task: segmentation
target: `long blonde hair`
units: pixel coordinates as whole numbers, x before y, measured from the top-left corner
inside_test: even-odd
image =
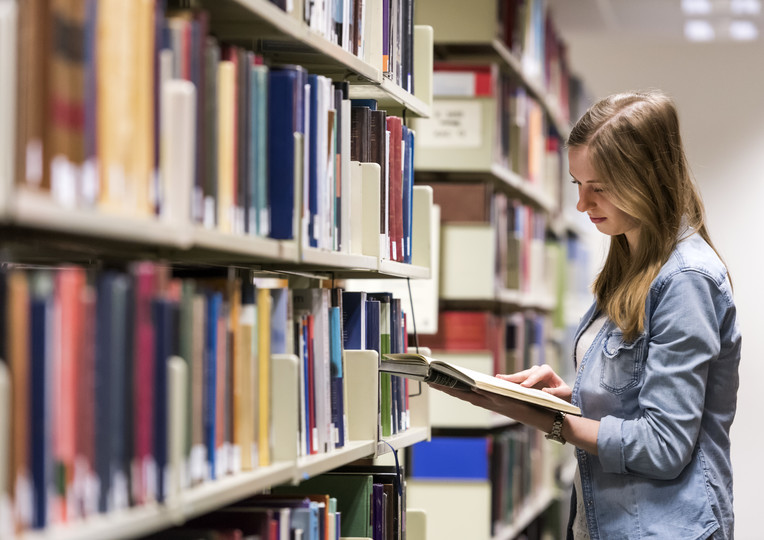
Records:
[[[612,237],[604,266],[596,278],[593,287],[598,306],[623,332],[626,340],[633,340],[644,331],[645,306],[650,285],[675,248],[684,227],[690,227],[713,247],[705,223],[703,203],[692,179],[681,140],[677,110],[672,100],[660,91],[615,94],[603,99],[591,107],[575,124],[568,139],[568,147],[587,146],[591,163],[614,205],[639,221],[639,240],[632,252],[624,234]]]

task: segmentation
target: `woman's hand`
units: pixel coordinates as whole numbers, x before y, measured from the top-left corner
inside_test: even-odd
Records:
[[[503,379],[520,385],[526,387],[539,389],[569,402],[571,401],[572,391],[570,387],[559,377],[549,365],[545,364],[538,366],[532,366],[531,368],[516,373],[505,375],[497,375],[497,378]]]

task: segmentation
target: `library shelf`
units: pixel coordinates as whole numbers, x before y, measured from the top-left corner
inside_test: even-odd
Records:
[[[284,241],[255,236],[222,232],[218,230],[197,225],[192,227],[190,244],[194,249],[194,261],[204,260],[203,252],[208,253],[210,258],[219,261],[228,257],[240,260],[252,259],[259,260],[263,259],[278,261],[289,260],[289,255],[297,252],[289,247],[294,241]]]
[[[83,236],[109,241],[113,240],[165,248],[188,248],[188,241],[184,239],[181,227],[148,217],[137,217],[107,212],[93,208],[69,208],[60,204],[47,194],[36,193],[25,189],[18,189],[13,193],[3,220],[6,224],[29,229]]]
[[[570,130],[569,123],[564,117],[557,99],[544,89],[539,75],[534,75],[524,68],[521,60],[516,57],[500,39],[487,40],[483,42],[457,43],[451,42],[445,40],[435,42],[435,54],[439,59],[458,60],[466,60],[474,62],[477,58],[488,62],[497,61],[506,70],[514,75],[542,106],[549,117],[560,136],[566,139]]]
[[[379,268],[378,268],[380,275],[396,278],[427,279],[431,278],[431,269],[428,267],[413,265],[385,259],[381,259],[379,262]]]
[[[517,198],[524,202],[544,211],[553,211],[556,206],[552,198],[543,192],[539,186],[524,179],[518,174],[500,163],[484,164],[477,164],[464,162],[457,167],[437,167],[418,165],[416,171],[418,181],[456,181],[483,182],[490,183],[497,190],[507,194],[511,198]]]
[[[556,490],[549,488],[544,488],[525,502],[511,523],[499,525],[491,540],[511,540],[515,538],[530,524],[545,511],[556,498]]]
[[[299,482],[337,468],[353,461],[374,455],[376,448],[376,441],[372,440],[363,440],[361,441],[350,441],[346,443],[344,447],[336,449],[327,453],[301,457],[298,458],[295,470],[295,475],[292,480],[295,482]]]
[[[277,64],[301,64],[314,73],[330,76],[336,80],[352,80],[351,98],[366,98],[378,100],[381,109],[404,109],[415,116],[426,117],[430,115],[430,106],[423,100],[386,78],[381,69],[381,29],[377,40],[370,40],[364,59],[330,41],[293,15],[285,12],[266,0],[204,0],[201,5],[210,12],[212,26],[221,38],[234,41],[251,41],[255,35],[260,39],[259,49]],[[381,22],[381,2],[372,0],[369,4],[370,20]],[[374,11],[379,11],[379,17],[373,17]]]
[[[378,84],[358,84],[350,87],[350,95],[351,99],[376,99],[379,107],[388,110],[397,110],[405,108],[408,114],[412,114],[419,117],[429,117],[431,113],[431,107],[421,99],[403,89],[388,79],[384,79]]]
[[[457,309],[486,310],[498,312],[511,312],[520,309],[530,309],[538,311],[551,311],[555,309],[557,303],[553,297],[537,293],[527,293],[514,289],[497,289],[492,296],[487,297],[463,298],[441,298],[441,307],[447,309]]]
[[[385,437],[380,441],[377,442],[376,455],[378,456],[408,447],[416,443],[428,440],[430,436],[430,428],[423,426],[418,427],[412,427],[402,432],[389,437]]]
[[[105,538],[128,538],[151,534],[157,531],[182,523],[184,519],[184,510],[182,501],[177,501],[171,504],[164,504],[152,503],[106,514],[97,514],[89,517],[84,520],[60,525],[53,525],[39,531],[26,531],[19,536],[19,540],[101,540]]]
[[[254,35],[264,39],[262,46],[267,56],[277,62],[296,63],[305,66],[315,73],[324,72],[328,74],[353,74],[360,80],[381,83],[383,77],[381,70],[327,39],[315,30],[267,0],[204,0],[201,5],[210,12],[211,24],[218,35],[224,40],[252,40]]]

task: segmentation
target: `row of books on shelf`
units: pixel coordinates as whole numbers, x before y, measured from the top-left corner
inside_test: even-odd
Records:
[[[348,444],[346,350],[353,348],[399,353],[405,345],[405,317],[398,300],[386,293],[371,293],[360,303],[359,295],[336,288],[289,289],[283,280],[254,281],[233,271],[221,277],[192,277],[153,262],[134,262],[125,270],[90,270],[69,266],[52,270],[25,270],[18,268],[0,274],[0,395],[5,399],[0,448],[1,494],[12,515],[0,514],[0,528],[39,528],[155,501],[166,501],[190,486],[274,464],[282,448],[275,448],[274,430],[290,430],[295,459],[334,452]],[[378,404],[378,437],[402,432],[409,426],[408,393],[404,379],[381,376],[378,395],[366,397]],[[274,359],[287,354],[295,359],[295,380],[276,380]],[[294,388],[293,419],[272,408],[286,384]],[[364,309],[365,326],[361,328],[359,309]],[[364,334],[365,344],[351,341]]]
[[[275,4],[333,43],[361,58],[365,58],[368,36],[380,32],[382,38],[381,63],[384,76],[409,92],[413,94],[413,54],[414,0],[386,0],[381,2],[374,0],[327,0],[323,2],[315,2],[308,0],[270,0]],[[279,43],[265,43],[278,50]],[[376,30],[374,26],[382,26]]]
[[[93,208],[106,213],[156,218],[181,227],[193,223],[225,232],[281,239],[302,239],[303,245],[350,253],[353,216],[351,159],[358,156],[380,163],[380,233],[383,257],[398,261],[410,261],[414,134],[399,117],[374,112],[379,125],[371,132],[357,129],[355,106],[350,102],[348,86],[294,65],[269,66],[261,54],[215,38],[209,15],[203,10],[165,10],[163,1],[51,2],[36,0],[20,4],[17,49],[19,53],[16,137],[15,184],[25,189],[46,192],[63,206]],[[370,157],[359,150],[374,135],[376,153]],[[49,27],[60,40],[43,40]],[[365,100],[359,107],[376,108],[374,101]]]
[[[424,506],[428,513],[428,523],[433,523],[433,529],[444,528],[439,523],[449,517],[454,505],[450,500],[459,501],[461,492],[469,485],[479,490],[489,510],[490,518],[483,522],[480,515],[472,515],[459,527],[462,534],[469,532],[469,538],[491,538],[501,527],[511,524],[535,495],[546,489],[551,489],[556,461],[549,449],[545,448],[543,434],[520,425],[489,432],[483,435],[467,434],[445,434],[433,436],[430,441],[417,443],[407,450],[409,461],[409,480],[410,500]]]
[[[262,540],[338,540],[342,538],[366,538],[374,540],[400,540],[406,537],[404,472],[389,465],[347,465],[334,471],[311,478],[297,485],[282,485],[273,487],[269,493],[252,496],[190,521],[184,525],[171,528],[151,536],[149,540],[169,539],[177,540],[258,538]]]
[[[560,293],[561,262],[564,258],[558,241],[547,237],[547,214],[517,199],[511,199],[488,182],[426,181],[433,190],[433,200],[441,209],[441,267],[440,296],[444,299],[491,299],[497,297],[497,291],[514,291],[534,300],[530,303],[552,306]],[[514,301],[520,304],[525,303],[518,297]]]
[[[557,364],[557,357],[549,352],[548,345],[554,326],[554,321],[549,315],[530,310],[506,314],[500,314],[484,310],[441,310],[439,315],[438,330],[436,334],[419,336],[419,344],[432,350],[432,355],[437,358],[442,353],[450,353],[450,361],[460,365],[459,352],[488,351],[493,362],[484,369],[478,369],[492,375],[498,373],[511,373],[544,363]]]
[[[436,45],[443,45],[448,52],[450,46],[456,47],[454,52],[458,55],[460,51],[459,46],[487,45],[495,51],[493,55],[502,58],[506,67],[541,99],[561,124],[569,122],[568,101],[570,71],[567,59],[567,51],[547,6],[546,0],[480,0],[470,4],[459,5],[445,13],[440,11],[442,5],[436,0],[421,0],[417,5],[417,23],[433,24],[437,38]]]
[[[511,172],[552,204],[559,205],[561,177],[561,137],[547,117],[542,106],[515,77],[503,70],[495,63],[440,62],[434,65],[433,86],[434,99],[431,118],[417,121],[418,141],[420,148],[416,158],[416,166],[425,170],[486,170],[496,166]]]

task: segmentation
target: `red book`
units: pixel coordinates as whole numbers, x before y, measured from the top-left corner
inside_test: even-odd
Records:
[[[390,133],[389,144],[389,177],[390,181],[388,210],[389,224],[388,229],[389,233],[390,259],[396,261],[403,261],[403,233],[402,212],[403,208],[402,141],[402,121],[400,117],[391,116],[386,119],[387,129]]]
[[[495,86],[498,79],[498,67],[494,64],[485,64],[481,65],[452,63],[436,63],[434,67],[433,82],[433,94],[443,96],[489,97],[495,95]]]
[[[419,335],[420,346],[428,347],[434,350],[463,351],[490,350],[494,355],[494,370],[498,373],[505,371],[504,323],[502,318],[487,311],[443,311],[439,314],[438,333],[433,335]]]
[[[151,486],[147,479],[154,474],[152,470],[153,456],[153,414],[154,392],[154,345],[155,337],[151,304],[156,290],[157,276],[155,264],[148,262],[139,262],[133,267],[132,272],[135,282],[135,313],[134,327],[135,331],[134,384],[134,440],[133,495],[137,503],[142,503],[153,497]]]

